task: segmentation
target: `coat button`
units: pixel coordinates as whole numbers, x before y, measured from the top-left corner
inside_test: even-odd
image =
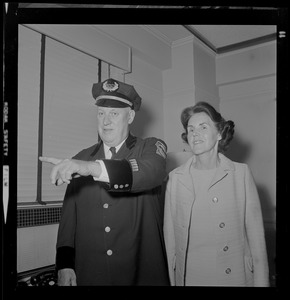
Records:
[[[114,186],[114,189],[118,189],[119,187],[116,183]]]
[[[107,255],[110,256],[113,254],[113,251],[109,249],[108,251],[107,249]]]
[[[221,228],[224,228],[225,226],[225,222],[224,224],[223,222],[219,224],[220,229]]]
[[[227,246],[226,245],[223,249],[224,252],[225,250],[225,252],[230,248]]]
[[[104,206],[102,207],[107,209],[109,207],[108,203],[104,203],[103,205]]]
[[[218,201],[218,198],[216,197],[215,197],[211,200],[215,203],[219,202]]]
[[[228,267],[225,271],[226,274],[230,274],[231,273],[231,269],[229,268]]]
[[[111,229],[108,225],[106,228],[105,226],[105,230],[107,233],[111,231]]]

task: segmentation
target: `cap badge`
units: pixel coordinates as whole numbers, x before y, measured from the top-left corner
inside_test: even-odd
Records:
[[[103,85],[103,90],[107,92],[111,92],[115,91],[119,88],[119,84],[115,81],[111,80],[108,80],[104,82]]]

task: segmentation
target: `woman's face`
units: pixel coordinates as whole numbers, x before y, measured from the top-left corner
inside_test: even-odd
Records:
[[[195,155],[213,154],[217,154],[218,148],[218,141],[222,138],[216,127],[214,123],[209,116],[203,112],[195,113],[189,120],[187,127],[187,135],[188,143],[190,147]]]

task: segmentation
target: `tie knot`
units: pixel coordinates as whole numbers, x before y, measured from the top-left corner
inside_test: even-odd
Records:
[[[110,147],[110,149],[109,149],[112,153],[112,157],[110,158],[113,158],[116,154],[116,148],[114,147]]]

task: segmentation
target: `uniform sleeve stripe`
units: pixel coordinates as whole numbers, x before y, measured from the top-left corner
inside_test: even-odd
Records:
[[[139,171],[138,163],[137,163],[136,159],[130,159],[129,161],[131,165],[133,172]]]

